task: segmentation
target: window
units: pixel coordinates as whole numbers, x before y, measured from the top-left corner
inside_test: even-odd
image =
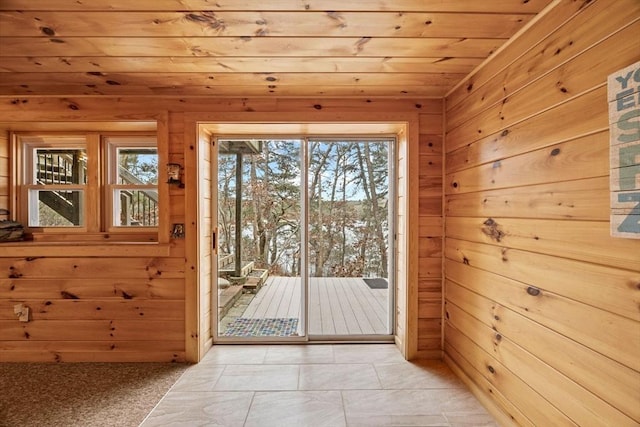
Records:
[[[159,214],[158,207],[158,154],[155,141],[148,138],[114,137],[106,137],[105,141],[109,152],[109,197],[112,202],[112,211],[110,217],[112,227],[157,227]]]
[[[27,163],[25,167],[25,188],[27,204],[28,219],[27,223],[28,227],[80,227],[84,225],[84,202],[87,184],[86,167],[87,156],[86,141],[82,138],[51,138],[40,142],[36,139],[27,140],[25,144],[25,158]]]
[[[157,232],[159,215],[158,190],[158,154],[156,138],[152,136],[130,135],[101,135],[93,133],[80,135],[16,135],[17,151],[18,185],[20,189],[18,199],[19,220],[32,232],[62,233],[93,232],[124,232],[133,230]]]

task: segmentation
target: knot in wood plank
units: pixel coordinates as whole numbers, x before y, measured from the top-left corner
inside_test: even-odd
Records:
[[[362,37],[356,42],[355,47],[355,54],[358,54],[362,52],[364,48],[364,45],[371,41],[372,37]]]
[[[486,235],[497,242],[500,242],[505,235],[503,231],[499,229],[499,225],[496,221],[489,217],[483,224],[484,225],[481,230]]]
[[[205,27],[220,31],[226,30],[226,24],[224,20],[218,18],[214,12],[208,11],[204,11],[197,13],[193,13],[193,12],[185,14],[185,20],[198,24],[204,25]]]
[[[541,293],[540,289],[532,286],[529,286],[527,289],[527,293],[532,296],[539,296]]]

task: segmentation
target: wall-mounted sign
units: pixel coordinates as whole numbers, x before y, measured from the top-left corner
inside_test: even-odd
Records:
[[[610,157],[611,235],[615,237],[640,238],[640,61],[609,76],[608,83],[609,119],[610,137]]]

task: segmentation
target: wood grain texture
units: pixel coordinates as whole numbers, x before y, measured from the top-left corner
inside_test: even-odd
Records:
[[[637,425],[640,421],[638,404],[640,304],[640,247],[635,240],[609,237],[609,204],[609,118],[605,81],[610,72],[637,61],[640,4],[632,1],[610,2],[599,0],[588,2],[557,1],[540,19],[466,79],[446,97],[445,190],[445,358],[477,386],[475,390],[522,425],[610,425]],[[554,412],[553,421],[544,419]]]
[[[495,54],[490,63],[485,64],[477,69],[470,75],[456,86],[447,96],[447,110],[457,104],[467,99],[467,97],[480,88],[489,81],[493,79],[496,74],[515,62],[528,51],[542,43],[550,36],[561,30],[566,23],[576,16],[587,11],[592,6],[592,2],[587,0],[575,1],[562,0],[554,2],[550,7],[542,11],[535,23],[517,37],[511,40],[508,45]]]
[[[558,410],[551,405],[543,396],[535,391],[523,380],[513,373],[491,354],[486,352],[471,339],[447,322],[445,326],[445,350],[447,354],[458,366],[467,364],[469,367],[473,367],[474,371],[465,371],[480,376],[491,385],[490,390],[496,389],[503,393],[516,408],[532,406],[526,413],[527,423],[537,426],[544,425],[567,426],[578,426]]]
[[[78,299],[51,299],[43,300],[13,299],[0,301],[0,319],[11,320],[17,318],[13,312],[13,305],[20,303],[31,307],[31,320],[72,320],[78,318],[100,320],[123,319],[153,319],[180,320],[184,318],[184,300],[151,300],[147,301],[131,300],[86,301]]]
[[[609,184],[607,176],[579,180],[529,185],[520,187],[500,189],[490,189],[460,194],[450,194],[446,196],[446,216],[478,216],[487,218],[493,216],[510,217],[525,215],[529,218],[570,219],[606,221],[609,212],[607,206],[609,191]]]
[[[448,303],[445,308],[448,315],[447,322],[457,329],[462,330],[487,353],[491,354],[508,369],[518,368],[519,375],[531,388],[547,398],[559,402],[558,407],[566,416],[578,425],[593,423],[605,425],[612,422],[618,425],[633,426],[635,421],[598,397],[583,388],[565,376],[558,375],[556,371],[548,365],[535,357],[505,336],[488,325],[478,322],[469,314],[454,304]],[[545,379],[552,376],[556,379],[552,383]],[[526,365],[527,369],[521,367]]]
[[[169,258],[67,258],[45,257],[34,257],[32,258],[0,258],[0,270],[5,278],[26,278],[55,279],[59,278],[92,279],[103,275],[113,279],[134,279],[183,278],[185,267],[182,260]]]
[[[534,296],[533,291],[526,283],[519,282],[482,270],[473,270],[472,274],[475,281],[461,280],[467,288],[476,292],[481,291],[487,298],[505,305],[512,310],[561,334],[575,339],[583,345],[614,360],[636,372],[640,363],[635,356],[640,346],[637,339],[637,332],[633,326],[637,323],[632,320],[604,311],[593,310],[593,308],[542,290]],[[461,272],[454,272],[458,280],[465,271],[464,262]],[[616,375],[620,377],[621,373],[629,373],[624,368]],[[480,290],[485,287],[485,291]]]
[[[273,57],[227,57],[223,59],[212,57],[177,57],[165,58],[143,57],[66,57],[64,61],[54,57],[14,57],[0,64],[0,73],[40,72],[67,73],[114,73],[123,72],[123,63],[127,63],[127,69],[132,73],[166,73],[169,66],[172,73],[306,73],[331,73],[335,72],[348,73],[442,73],[467,74],[482,62],[482,58],[471,58],[465,57],[455,58],[440,56],[428,58],[401,58],[349,57],[321,58],[287,57],[286,59]]]
[[[471,94],[466,102],[452,107],[447,112],[448,121],[447,125],[449,129],[457,126],[503,98],[506,94],[506,101],[520,105],[519,115],[523,116],[539,111],[541,102],[552,105],[562,102],[602,83],[601,77],[627,65],[629,58],[640,58],[640,43],[636,36],[640,30],[640,22],[636,20],[631,23],[624,17],[628,10],[624,2],[619,2],[614,4],[626,12],[616,15],[621,21],[615,20],[607,23],[609,30],[617,31],[612,35],[581,51],[578,48],[576,57],[560,66],[549,73],[540,75],[525,71],[525,69],[536,70],[541,69],[539,62],[541,53],[537,51],[518,62],[519,69],[507,68],[481,88]],[[521,97],[526,97],[528,102],[517,102]],[[626,25],[621,30],[619,25]],[[544,46],[545,51],[551,48]],[[609,13],[615,13],[612,9]],[[599,27],[600,32],[604,29]]]
[[[530,185],[559,182],[589,178],[607,175],[609,168],[607,158],[609,150],[607,133],[601,132],[515,156],[452,173],[445,176],[446,188],[447,193],[459,194],[492,189],[519,187]]]
[[[440,320],[442,315],[442,253],[443,243],[442,182],[443,159],[442,122],[442,115],[430,115],[420,114],[420,121],[419,170],[418,179],[420,200],[418,204],[419,216],[419,270],[418,315],[419,319],[418,328],[418,349],[420,357],[432,357],[424,354],[441,348],[442,343],[441,324]],[[437,324],[432,320],[439,319]],[[442,357],[440,352],[436,357]]]
[[[95,340],[111,340],[144,341],[149,340],[154,341],[160,339],[175,341],[182,339],[184,334],[184,321],[154,320],[75,320],[60,320],[32,321],[28,323],[19,323],[14,320],[0,320],[0,340],[13,340],[27,339],[37,341],[63,341],[67,340],[76,341],[86,341],[88,336]]]
[[[367,97],[442,97],[446,91],[446,86],[439,83],[435,85],[404,86],[346,85],[331,86],[325,85],[316,87],[304,85],[281,85],[265,84],[261,86],[226,85],[208,86],[176,86],[166,85],[157,87],[144,85],[129,86],[107,83],[100,85],[87,85],[77,86],[73,84],[52,86],[44,84],[39,85],[35,84],[31,85],[23,84],[16,86],[5,86],[6,91],[0,92],[1,95],[16,97],[28,97],[36,95],[54,95],[59,93],[72,94],[76,96],[104,96],[171,97],[222,97],[226,98],[239,96],[258,97],[269,97],[273,96],[288,97],[342,97],[346,98]]]
[[[128,38],[98,36],[89,38],[43,38],[19,37],[3,38],[3,48],[0,52],[2,58],[21,56],[27,51],[32,55],[41,57],[88,56],[139,56],[143,57],[240,56],[314,57],[349,56],[432,57],[435,51],[443,56],[481,58],[486,57],[501,44],[501,40],[488,38],[467,39],[449,38],[401,38],[340,37],[334,40],[330,51],[326,50],[327,40],[320,37],[309,37],[302,40],[298,37],[279,37],[272,39],[257,37],[218,37],[213,40],[206,37],[149,38],[134,37]]]
[[[358,2],[354,4],[299,2],[288,0],[259,5],[254,2],[220,2],[163,0],[158,2],[142,1],[133,6],[121,1],[86,4],[62,0],[49,3],[14,0],[0,5],[0,57],[8,58],[0,67],[3,74],[17,78],[19,83],[8,78],[0,88],[0,94],[29,96],[42,95],[86,95],[257,96],[273,98],[277,96],[402,96],[416,94],[440,98],[507,40],[531,22],[552,0],[502,0],[483,5],[470,1],[444,1]],[[267,76],[277,72],[278,84],[264,84],[263,90],[246,91],[244,81]],[[380,83],[365,84],[351,78],[348,73],[380,73]],[[401,73],[430,73],[431,84],[413,79],[402,81]],[[227,77],[215,80],[215,90],[206,90],[212,81],[201,79],[202,72],[221,73]],[[303,73],[321,83],[295,84],[295,73]],[[69,73],[55,78],[56,84],[48,84],[37,73]],[[166,73],[168,63],[173,72],[183,74],[168,79],[155,75]],[[110,75],[104,81],[99,78],[102,73]],[[371,80],[368,76],[359,75],[358,79]],[[322,90],[310,91],[317,86]],[[395,85],[383,83],[396,81]]]
[[[89,278],[73,279],[61,277],[59,278],[36,278],[32,279],[18,278],[6,278],[0,279],[0,298],[9,300],[20,299],[54,299],[65,298],[85,300],[107,300],[111,299],[120,300],[184,299],[183,278],[168,279],[164,278],[136,279],[132,278],[121,279],[103,278]]]
[[[447,135],[446,149],[447,155],[445,160],[447,173],[460,169],[516,155],[600,131],[605,131],[607,127],[606,118],[606,105],[601,101],[606,92],[603,86],[576,98],[570,103],[564,103],[518,123],[492,133],[486,134],[484,129],[469,130],[463,135],[455,136],[454,131]],[[475,133],[482,136],[479,140],[474,138]]]
[[[436,113],[442,109],[442,101],[413,97],[409,99],[363,98],[352,99],[330,98],[282,98],[272,99],[250,98],[225,99],[189,98],[164,98],[157,102],[151,102],[145,97],[74,97],[70,98],[42,97],[31,98],[0,97],[0,112],[4,120],[21,130],[27,130],[34,120],[47,122],[108,120],[113,121],[127,121],[154,120],[162,113],[166,111],[216,112],[220,113],[247,112],[255,113],[264,112],[276,112],[285,113],[292,112],[309,114],[309,119],[328,112],[338,113],[353,112],[368,114],[386,112],[406,113],[427,112]],[[180,121],[172,121],[169,125],[171,142],[170,151],[173,155],[184,154],[175,144],[184,139],[184,124]]]
[[[295,72],[285,73],[260,73],[235,75],[231,73],[185,73],[163,72],[129,74],[100,72],[92,73],[71,73],[34,72],[24,75],[11,73],[1,74],[0,89],[10,86],[17,86],[24,84],[34,87],[48,85],[64,87],[79,84],[93,88],[105,88],[118,85],[118,89],[130,95],[136,94],[126,91],[132,87],[142,87],[147,84],[151,89],[175,86],[214,88],[218,86],[253,86],[293,86],[315,85],[324,87],[347,86],[359,87],[378,86],[420,86],[445,87],[464,76],[462,74],[448,73],[444,76],[436,73],[369,73],[321,73],[317,72],[312,74]]]
[[[456,283],[450,281],[447,285],[447,292],[457,303],[456,313],[466,316],[473,315],[486,326],[492,328],[494,340],[498,346],[506,336],[516,344],[537,357],[542,361],[593,392],[602,399],[609,402],[619,402],[623,404],[623,410],[636,419],[640,414],[635,403],[640,396],[640,392],[635,385],[640,379],[638,373],[574,341],[559,333],[550,333],[548,329],[503,305],[496,306],[497,302],[484,297]],[[456,317],[449,308],[454,304],[447,304],[446,312],[452,317]],[[461,270],[472,270],[472,267],[461,267]],[[497,333],[501,336],[499,344],[496,339]],[[555,372],[554,376],[562,376]],[[612,388],[609,384],[616,384]]]
[[[449,238],[446,242],[445,267],[457,268],[457,265],[449,265],[450,260],[466,264],[504,276],[530,285],[540,289],[549,291],[600,309],[638,321],[640,317],[637,308],[640,303],[640,295],[634,291],[640,283],[640,271],[624,270],[578,261],[573,261],[556,257],[519,250]],[[574,282],[582,283],[584,287],[575,287]],[[553,271],[553,276],[547,273]]]
[[[608,222],[545,220],[513,218],[482,218],[448,217],[446,223],[447,237],[499,245],[503,247],[524,250],[598,264],[632,270],[638,270],[638,242],[624,239],[615,239],[609,235],[609,226]]]
[[[118,27],[118,35],[122,37],[178,37],[198,35],[215,37],[226,36],[254,36],[273,37],[288,36],[311,37],[343,37],[367,35],[371,37],[430,37],[507,38],[530,20],[535,15],[523,14],[413,12],[399,13],[392,12],[310,11],[299,12],[283,11],[219,11],[143,12],[131,11],[124,14],[117,12],[85,12],[69,11],[64,14],[49,11],[27,12],[6,11],[0,14],[0,37],[39,37],[43,36],[68,37],[86,37],[98,33],[108,33],[114,25]],[[44,31],[44,27],[54,31]]]
[[[550,0],[530,0],[524,3],[520,0],[495,0],[488,4],[483,4],[470,0],[398,0],[391,3],[381,0],[362,2],[355,2],[347,4],[338,0],[315,0],[302,3],[297,0],[274,0],[260,5],[260,10],[271,11],[366,11],[370,10],[419,12],[424,11],[439,12],[483,12],[506,13],[535,13],[540,11],[548,4]],[[114,10],[121,11],[156,10],[162,11],[183,10],[193,10],[208,11],[213,9],[220,11],[226,10],[235,11],[256,11],[256,3],[249,0],[218,0],[213,6],[209,0],[138,0],[135,5],[127,0],[97,0],[80,6],[77,2],[68,0],[33,0],[27,3],[21,0],[5,0],[0,6],[0,10],[12,10],[65,11],[81,10],[110,11]]]
[[[447,135],[447,141],[452,143],[447,148],[447,152],[477,140],[486,135],[498,134],[502,135],[511,132],[511,128],[522,124],[531,119],[535,119],[536,114],[543,115],[549,108],[549,112],[556,105],[548,106],[542,96],[535,114],[528,100],[520,99],[526,104],[522,106],[507,103],[494,105],[469,121],[450,131]],[[594,126],[588,119],[597,111],[607,108],[606,97],[599,96],[589,107],[595,112],[585,114],[579,119],[586,122],[582,126]],[[554,124],[558,134],[556,138],[561,137],[562,131],[570,132],[571,128],[559,126],[559,121]],[[606,88],[599,84],[593,92],[606,92]],[[568,114],[575,117],[580,114],[580,110],[573,110]],[[556,107],[561,110],[571,103],[566,103]],[[520,109],[530,110],[525,114],[520,114]],[[585,98],[597,96],[593,94],[585,94]]]
[[[142,360],[153,362],[185,362],[183,340],[173,341],[57,341],[34,341],[23,340],[19,341],[0,341],[0,362],[13,362],[17,360],[24,362],[115,362],[119,363],[126,362],[138,362]]]
[[[471,372],[477,372],[473,366],[461,355],[453,348],[450,345],[444,355],[444,360],[447,365],[461,380],[495,418],[499,425],[503,426],[516,427],[518,426],[535,427],[499,390],[495,390],[492,384],[480,375],[476,375],[472,378],[466,373]]]

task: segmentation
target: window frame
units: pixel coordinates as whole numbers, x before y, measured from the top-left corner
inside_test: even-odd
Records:
[[[17,143],[17,162],[19,182],[19,198],[17,206],[18,218],[28,232],[58,234],[68,234],[83,233],[94,231],[93,223],[89,219],[88,207],[90,203],[95,203],[94,197],[89,194],[95,193],[97,184],[95,177],[87,172],[85,184],[36,184],[35,179],[35,157],[38,149],[53,149],[57,148],[68,149],[79,148],[84,150],[87,160],[87,171],[89,171],[89,159],[96,155],[95,147],[89,141],[89,135],[80,133],[54,134],[43,134],[21,133],[16,135]],[[31,226],[30,221],[32,212],[31,191],[36,190],[62,190],[80,190],[83,194],[83,201],[80,212],[81,225],[75,226]]]
[[[159,225],[161,216],[159,210],[157,216],[157,226],[129,226],[116,224],[116,220],[119,215],[117,208],[119,204],[114,193],[118,190],[125,190],[130,189],[137,191],[147,189],[156,191],[158,199],[156,201],[159,205],[160,189],[160,153],[156,136],[142,135],[102,134],[102,144],[105,160],[103,170],[104,194],[105,208],[102,212],[104,226],[106,231],[112,233],[126,233],[152,231],[157,232]],[[154,184],[118,184],[118,150],[121,148],[155,148],[158,161],[158,171],[157,182]]]
[[[155,147],[158,154],[158,183],[155,187],[159,196],[158,202],[160,212],[165,199],[161,195],[160,165],[163,160],[157,134],[153,132],[80,132],[76,131],[64,132],[16,132],[12,132],[13,156],[13,186],[15,196],[12,205],[14,216],[23,226],[27,235],[37,241],[104,241],[110,239],[115,241],[148,242],[158,242],[164,215],[158,214],[158,225],[153,227],[123,226],[114,227],[111,207],[113,194],[108,180],[113,159],[109,158],[107,138],[126,138],[130,141],[144,140],[146,145]],[[30,207],[29,202],[29,191],[35,189],[74,189],[83,187],[84,194],[81,215],[84,219],[80,226],[29,226]],[[57,184],[39,185],[33,183],[35,165],[34,160],[35,150],[43,148],[76,148],[82,146],[77,142],[83,139],[86,158],[86,184]],[[64,142],[65,138],[76,142]]]

